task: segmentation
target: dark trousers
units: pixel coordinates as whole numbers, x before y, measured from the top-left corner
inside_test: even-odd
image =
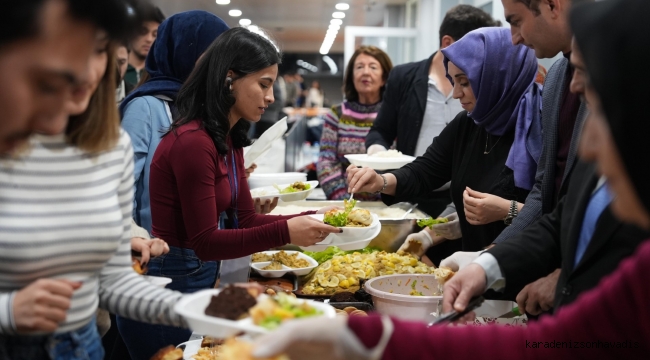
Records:
[[[218,270],[218,262],[202,262],[191,249],[170,247],[170,253],[151,259],[148,265],[148,275],[173,278],[167,288],[185,293],[192,293],[203,289],[212,288],[216,281]],[[148,360],[160,349],[169,345],[177,345],[188,340],[192,330],[168,326],[147,324],[117,316],[117,323],[119,331],[133,360]]]

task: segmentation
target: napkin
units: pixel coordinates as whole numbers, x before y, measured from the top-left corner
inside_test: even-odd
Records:
[[[263,133],[258,140],[257,140],[248,148],[244,151],[244,164],[245,168],[249,168],[254,162],[256,160],[265,153],[270,150],[274,141],[282,137],[288,128],[287,123],[287,117],[284,117]]]

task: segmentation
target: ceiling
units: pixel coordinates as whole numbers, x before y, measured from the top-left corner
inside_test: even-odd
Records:
[[[343,26],[379,26],[383,24],[386,6],[404,4],[408,0],[231,0],[230,5],[217,5],[215,0],[151,0],[168,17],[176,13],[189,10],[205,10],[213,13],[221,18],[231,27],[238,26],[239,18],[246,18],[251,20],[253,24],[265,30],[279,45],[283,52],[317,53],[322,43],[337,3],[346,1],[350,6],[349,10],[343,11],[347,14],[343,21],[343,25],[330,51],[332,53],[343,53]],[[230,9],[238,9],[242,11],[242,16],[236,18],[228,15]]]

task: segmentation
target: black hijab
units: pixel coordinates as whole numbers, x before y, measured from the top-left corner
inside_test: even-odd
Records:
[[[607,118],[615,142],[634,187],[646,209],[650,212],[650,116],[648,110],[650,102],[650,18],[650,0],[608,0],[599,2],[581,4],[572,9],[570,21],[578,46],[582,53],[590,81],[599,95],[603,110]]]

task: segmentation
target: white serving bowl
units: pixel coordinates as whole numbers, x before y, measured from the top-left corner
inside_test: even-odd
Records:
[[[438,282],[434,275],[424,274],[396,274],[377,277],[367,281],[364,285],[365,291],[369,293],[372,297],[373,303],[376,311],[382,314],[395,317],[406,320],[419,321],[428,323],[436,319],[442,309],[442,295],[432,295],[438,293]],[[417,281],[415,289],[426,296],[413,296],[409,295],[412,290],[413,281]]]
[[[260,174],[252,173],[248,180],[249,188],[252,189],[269,186],[271,186],[274,184],[280,184],[293,183],[299,181],[306,182],[307,178],[307,174],[298,172],[288,172],[286,173],[272,173]]]
[[[287,273],[292,273],[298,276],[303,276],[309,274],[314,268],[318,266],[318,262],[309,256],[301,252],[297,251],[286,251],[284,252],[290,255],[294,253],[298,253],[298,257],[307,261],[310,265],[304,268],[292,268],[282,265],[282,270],[261,270],[272,262],[269,261],[265,262],[261,262],[251,263],[251,268],[258,272],[261,276],[271,278],[278,278],[283,276]],[[264,251],[265,254],[272,255],[280,251]]]
[[[306,181],[302,183],[311,185],[308,190],[299,191],[291,193],[280,194],[280,193],[275,186],[267,186],[259,188],[254,188],[250,191],[252,199],[259,199],[262,201],[269,200],[277,197],[280,200],[284,202],[291,202],[305,200],[313,191],[320,183],[317,181]],[[288,183],[284,184],[276,184],[278,188],[283,189],[289,186],[294,183]]]

